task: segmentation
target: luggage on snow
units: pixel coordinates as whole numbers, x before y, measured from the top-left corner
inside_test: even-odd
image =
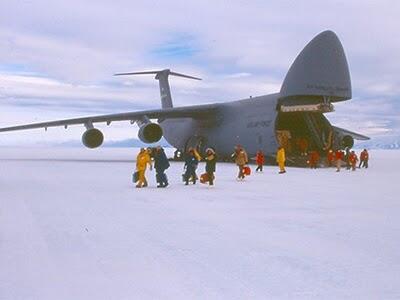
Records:
[[[132,176],[132,180],[134,184],[135,183],[139,180],[139,172],[137,171],[135,171]]]
[[[203,173],[200,177],[200,182],[204,184],[208,182],[209,182],[210,179],[208,174],[207,173]],[[214,176],[213,176],[214,178],[213,179],[216,177]]]
[[[243,166],[243,171],[244,175],[249,176],[251,174],[251,170],[249,166],[245,166],[244,168]]]

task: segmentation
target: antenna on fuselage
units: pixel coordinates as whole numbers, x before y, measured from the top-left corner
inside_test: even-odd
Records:
[[[183,74],[170,71],[170,69],[166,69],[158,71],[146,71],[136,72],[120,73],[114,74],[114,76],[135,75],[141,75],[156,74],[155,79],[159,81],[160,94],[162,106],[162,108],[172,108],[173,106],[171,92],[169,83],[168,79],[169,75],[180,77],[197,80],[201,80],[201,78],[191,76]]]

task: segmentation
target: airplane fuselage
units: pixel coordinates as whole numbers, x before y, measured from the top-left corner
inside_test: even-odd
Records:
[[[242,100],[224,103],[220,103],[220,108],[212,119],[207,120],[185,119],[172,119],[166,120],[160,123],[163,130],[165,139],[173,146],[183,151],[190,147],[214,147],[221,157],[227,157],[234,151],[234,147],[239,144],[245,146],[246,150],[251,154],[255,154],[258,150],[262,150],[267,154],[274,154],[278,145],[275,132],[275,124],[278,112],[276,108],[279,94],[272,94],[263,96],[250,98]]]

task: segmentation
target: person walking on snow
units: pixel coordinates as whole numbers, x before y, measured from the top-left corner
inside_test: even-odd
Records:
[[[147,165],[149,165],[151,171],[152,167],[151,158],[149,152],[143,148],[141,148],[136,160],[136,169],[138,173],[138,182],[136,186],[138,188],[147,187],[148,185],[145,175],[145,172],[147,168]]]
[[[276,160],[278,164],[280,170],[279,173],[280,174],[286,173],[285,166],[285,159],[286,161],[285,154],[285,150],[281,145],[278,149],[276,157]]]
[[[343,151],[342,151],[338,149],[337,151],[336,149],[335,156],[336,168],[336,172],[340,172],[342,160],[344,159],[344,155]]]
[[[196,171],[198,164],[198,160],[193,149],[189,149],[189,150],[185,157],[185,166],[184,164],[185,172],[184,177],[185,181],[185,185],[188,185],[189,183],[189,179],[192,178],[193,182],[193,184],[196,184],[197,174],[196,176]]]
[[[170,166],[170,164],[163,148],[159,146],[155,149],[154,154],[154,167],[156,171],[156,180],[158,184],[157,188],[163,188],[168,186],[168,180],[164,170],[168,169]]]
[[[310,153],[309,164],[311,169],[316,169],[318,165],[320,158],[319,152],[315,150],[312,150]]]
[[[334,157],[335,155],[332,149],[329,149],[328,153],[327,151],[327,166],[330,167],[333,165]]]
[[[351,168],[350,160],[349,159],[350,155],[351,151],[350,153],[350,149],[348,146],[345,150],[345,156],[346,170],[350,170]]]
[[[239,145],[238,144],[235,148],[235,152],[232,154],[232,158],[233,156],[235,162],[239,169],[238,177],[236,177],[240,180],[244,179],[245,177],[244,171],[243,170],[245,166],[248,162],[248,156],[246,151]]]
[[[205,169],[207,174],[209,185],[212,186],[214,185],[214,173],[216,170],[216,160],[217,160],[215,152],[212,148],[208,148],[207,150],[206,148],[206,155],[205,159],[206,161],[206,165]]]
[[[355,151],[351,151],[349,155],[349,163],[353,172],[354,171],[356,170],[356,166],[358,159],[357,155],[356,155]]]
[[[256,171],[256,172],[258,171],[262,172],[263,170],[263,165],[265,161],[265,157],[263,152],[260,150],[258,151],[257,151],[255,159],[256,161],[257,166]]]
[[[368,168],[369,153],[368,152],[365,148],[361,153],[360,155],[360,159],[359,168],[363,167],[364,168]]]

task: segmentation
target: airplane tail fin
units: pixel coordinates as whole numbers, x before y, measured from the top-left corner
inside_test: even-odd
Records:
[[[175,72],[173,72],[168,69],[163,69],[165,70],[155,71],[130,72],[128,73],[120,73],[114,74],[114,76],[129,75],[139,75],[156,74],[155,79],[159,81],[160,95],[161,98],[162,108],[172,108],[173,106],[171,92],[169,83],[168,79],[169,75],[180,77],[197,80],[201,80],[201,78],[191,76]]]
[[[352,95],[350,75],[346,57],[342,45],[337,36],[334,32],[328,30],[319,34],[307,44],[297,57],[291,66],[283,82],[280,92],[281,102],[288,105],[319,103],[326,103],[342,101],[351,99]]]

